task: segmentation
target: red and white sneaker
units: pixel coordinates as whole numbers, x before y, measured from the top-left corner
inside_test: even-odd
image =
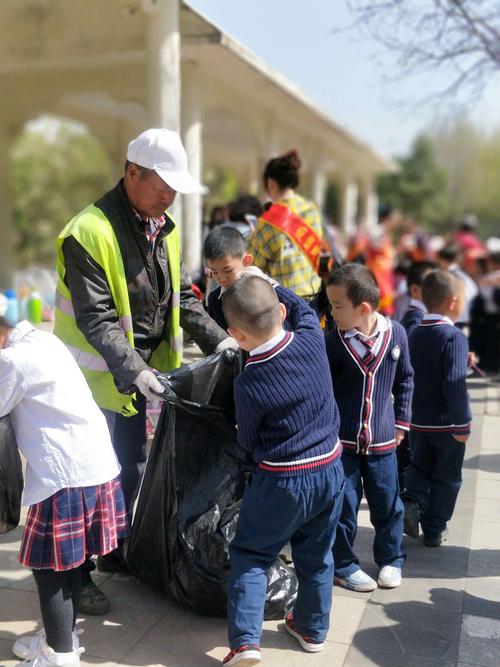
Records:
[[[260,647],[256,645],[244,645],[242,646],[231,650],[227,656],[224,659],[222,664],[226,666],[238,665],[241,667],[251,667],[261,663],[261,656]]]
[[[313,653],[322,651],[325,642],[319,642],[300,633],[297,628],[294,621],[292,612],[288,612],[285,619],[285,626],[288,633],[296,639],[304,651]]]

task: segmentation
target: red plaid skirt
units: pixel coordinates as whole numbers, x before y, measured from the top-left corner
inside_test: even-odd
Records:
[[[119,477],[101,485],[78,488],[65,488],[39,503],[30,506],[22,538],[19,559],[22,564],[33,569],[51,569],[58,571],[73,569],[83,563],[88,555],[103,555],[115,549],[119,539],[126,537],[128,533],[128,519]]]

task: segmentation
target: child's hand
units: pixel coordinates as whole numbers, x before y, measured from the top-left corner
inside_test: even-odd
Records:
[[[406,435],[406,431],[401,429],[396,429],[396,444],[398,447]]]
[[[473,368],[476,366],[477,362],[477,358],[474,352],[470,351],[468,354],[467,364],[468,368]]]
[[[470,436],[470,434],[466,434],[460,435],[453,434],[453,438],[457,441],[462,443],[466,443],[468,440]]]

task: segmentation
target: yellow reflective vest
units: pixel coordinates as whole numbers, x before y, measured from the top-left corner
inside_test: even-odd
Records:
[[[118,412],[128,417],[137,413],[132,403],[133,395],[119,393],[105,360],[87,340],[77,325],[70,291],[64,280],[66,271],[62,246],[66,237],[73,236],[105,273],[121,327],[132,348],[134,344],[131,310],[123,261],[115,233],[110,222],[99,208],[92,204],[73,218],[58,236],[57,285],[54,333],[65,343],[74,356],[92,391],[94,399],[101,408]],[[166,337],[152,355],[150,365],[161,372],[180,366],[182,354],[182,342],[180,326],[180,288],[181,276],[180,243],[178,231],[176,226],[165,238],[172,293],[170,328]]]

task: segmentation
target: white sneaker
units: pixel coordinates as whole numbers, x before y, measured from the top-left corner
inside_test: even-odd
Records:
[[[379,573],[378,582],[378,586],[382,588],[386,588],[391,589],[400,586],[402,578],[401,573],[401,568],[395,566],[387,565],[381,568]]]
[[[80,667],[80,656],[84,649],[82,648],[66,653],[57,653],[43,641],[40,653],[32,660],[19,663],[15,667]]]
[[[358,570],[346,577],[334,577],[334,582],[343,587],[358,592],[371,592],[377,588],[377,582],[359,568]]]
[[[24,636],[17,639],[13,646],[13,653],[19,658],[30,661],[35,659],[41,652],[46,639],[45,631],[42,627],[42,629],[33,634]],[[83,629],[73,630],[73,650],[76,651],[80,650],[79,635],[83,633]],[[85,651],[83,648],[81,652]]]

